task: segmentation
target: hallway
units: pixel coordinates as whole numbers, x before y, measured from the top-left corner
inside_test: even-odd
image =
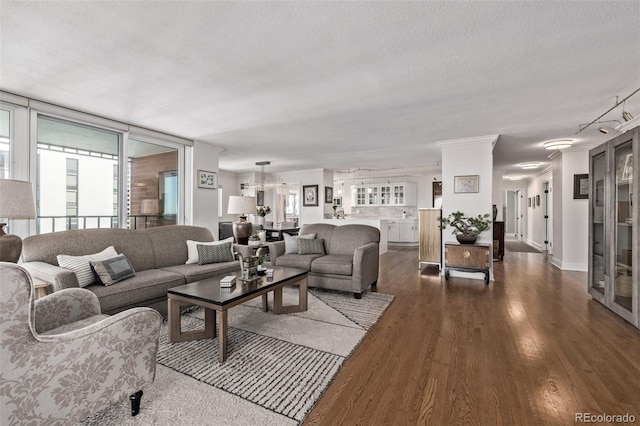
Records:
[[[446,284],[435,267],[418,271],[417,249],[393,247],[381,259],[378,291],[397,295],[389,309],[347,361],[304,424],[309,425],[397,425],[420,424],[443,425],[456,424],[479,425],[561,425],[574,424],[577,413],[634,415],[640,423],[640,331],[591,299],[587,292],[587,273],[560,270],[550,264],[545,254],[506,252],[504,262],[494,262],[495,281],[486,286],[482,281],[452,277]]]

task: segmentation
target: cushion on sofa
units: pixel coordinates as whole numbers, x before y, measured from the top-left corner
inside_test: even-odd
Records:
[[[109,246],[100,252],[96,253],[79,256],[74,256],[62,254],[57,256],[57,260],[60,267],[71,270],[76,274],[78,281],[79,287],[85,287],[96,282],[98,278],[91,267],[90,262],[93,261],[100,261],[119,256],[113,246]]]
[[[150,228],[143,231],[150,240],[155,261],[154,268],[161,268],[181,264],[185,264],[188,258],[188,250],[185,241],[190,240],[204,242],[212,242],[214,239],[209,229],[202,227],[187,225],[170,225]],[[137,267],[135,271],[140,271]],[[132,262],[135,268],[135,263]]]
[[[323,239],[309,239],[301,238],[298,242],[298,254],[302,255],[313,254],[318,254],[323,255],[325,254],[324,241]]]
[[[332,224],[322,223],[316,223],[314,224],[308,224],[302,226],[299,232],[299,236],[307,235],[312,233],[316,234],[316,239],[324,239],[325,252],[331,255],[332,251],[331,246],[331,241],[332,235],[337,226]]]
[[[326,255],[314,260],[311,264],[310,270],[315,273],[339,275],[351,276],[353,269],[353,255]]]
[[[285,254],[277,257],[276,262],[276,266],[283,267],[288,267],[301,269],[310,270],[312,262],[323,255],[317,254],[300,255],[298,254]]]
[[[178,265],[161,268],[163,270],[179,274],[184,276],[187,283],[198,281],[215,276],[224,275],[240,270],[240,265],[238,261],[231,261],[233,262],[216,263],[204,265],[193,264],[185,265]]]
[[[298,238],[309,239],[315,239],[317,234],[313,233],[309,234],[300,236],[293,236],[283,232],[283,236],[285,244],[285,254],[298,254],[298,244],[297,242]]]
[[[123,280],[135,276],[135,272],[131,264],[125,255],[118,255],[118,256],[108,259],[100,261],[90,261],[91,266],[97,275],[102,284],[107,285],[111,285]]]
[[[216,263],[229,262],[234,260],[234,256],[231,250],[233,243],[229,241],[221,244],[198,244],[196,245],[198,252],[198,264],[203,265]]]
[[[109,286],[104,286],[100,284],[91,285],[85,288],[94,292],[99,299],[102,313],[110,313],[111,310],[117,309],[123,306],[130,306],[134,305],[143,306],[146,301],[156,298],[162,297],[166,298],[168,289],[180,285],[185,284],[185,280],[184,276],[164,270],[150,269],[152,270],[140,271],[133,277]]]
[[[186,241],[188,254],[188,258],[185,264],[199,264],[199,254],[197,246],[200,245],[210,245],[215,246],[224,244],[229,243],[229,249],[232,261],[234,257],[233,248],[234,237],[230,237],[226,239],[219,241],[200,241],[188,240]]]

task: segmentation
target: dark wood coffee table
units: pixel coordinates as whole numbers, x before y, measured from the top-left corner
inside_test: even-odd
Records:
[[[195,282],[172,288],[168,290],[168,338],[170,343],[202,339],[215,337],[216,329],[216,322],[218,323],[219,349],[218,360],[224,363],[227,353],[227,336],[228,328],[227,313],[228,309],[262,295],[262,303],[263,311],[268,312],[267,293],[274,291],[273,313],[278,314],[307,311],[307,271],[293,268],[274,267],[273,279],[262,276],[260,280],[250,283],[243,283],[240,279],[240,271],[235,273],[237,278],[235,286],[229,289],[220,288],[220,280],[225,276],[220,276]],[[181,327],[180,307],[195,305],[204,307],[205,322],[203,330],[183,332]],[[282,287],[299,283],[299,296],[298,305],[282,306]]]

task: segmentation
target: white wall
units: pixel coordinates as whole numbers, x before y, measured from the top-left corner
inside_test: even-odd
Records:
[[[460,210],[467,216],[474,216],[487,213],[492,216],[493,193],[493,145],[497,139],[497,135],[439,142],[442,153],[443,208],[443,217]],[[479,175],[479,191],[475,193],[454,193],[454,177],[463,175]],[[479,234],[477,242],[492,245],[493,241],[492,229]],[[456,240],[451,234],[451,228],[443,230],[443,243]],[[468,274],[461,272],[452,271],[452,275],[460,275],[470,278],[481,279],[485,278],[480,274]],[[493,277],[493,269],[491,263],[491,277]]]
[[[192,215],[191,222],[193,225],[206,227],[211,231],[214,236],[218,236],[218,191],[210,189],[200,188],[197,187],[195,176],[198,170],[205,170],[218,173],[218,169],[219,155],[222,150],[212,145],[198,141],[195,141],[192,151],[192,156],[191,161],[193,170],[191,171],[192,205]]]
[[[323,169],[295,171],[275,174],[272,175],[289,184],[299,185],[300,189],[300,226],[305,224],[321,222],[324,218],[324,210],[325,206],[324,202],[325,170]],[[318,185],[318,206],[310,206],[304,207],[302,201],[304,195],[302,191],[304,185]],[[329,212],[332,211],[329,203]],[[332,180],[326,180],[331,183],[332,186]]]
[[[589,170],[589,155],[587,150],[572,150],[563,151],[561,158],[562,165],[561,172],[563,185],[560,192],[556,186],[556,193],[561,192],[562,200],[562,212],[556,217],[563,218],[559,231],[561,235],[562,249],[560,268],[565,270],[588,271],[588,234],[589,230],[588,219],[589,199],[573,199],[573,183],[575,174],[587,174]]]

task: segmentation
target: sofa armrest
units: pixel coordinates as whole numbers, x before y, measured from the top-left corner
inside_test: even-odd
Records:
[[[269,252],[271,265],[276,266],[276,258],[285,254],[285,241],[277,241],[275,242],[270,242],[266,244],[269,249]]]
[[[101,311],[100,304],[97,296],[91,291],[81,288],[69,288],[58,291],[35,301],[35,309],[34,324],[36,333],[42,333],[52,329],[96,315],[100,315]]]
[[[67,288],[75,288],[79,287],[77,276],[73,271],[54,265],[44,262],[25,262],[21,265],[30,273],[30,275],[43,281],[49,284],[54,292]]]
[[[369,243],[356,249],[354,253],[353,266],[353,287],[354,292],[359,292],[365,289],[369,286],[377,282],[379,270],[379,243]]]

